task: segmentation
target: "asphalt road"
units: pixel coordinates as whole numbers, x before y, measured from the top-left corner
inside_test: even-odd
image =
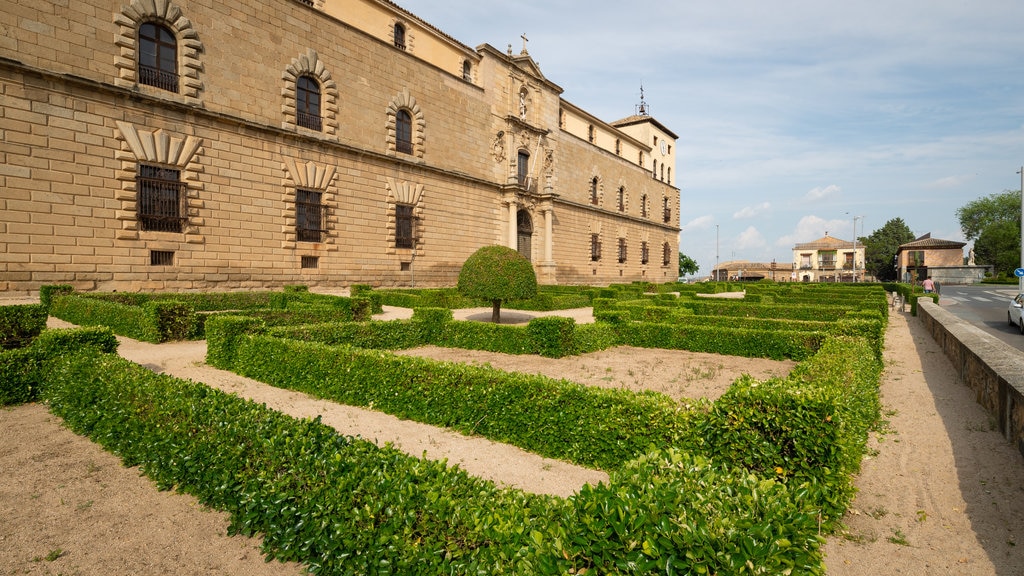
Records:
[[[1024,352],[1024,337],[1016,326],[1010,326],[1007,322],[1007,310],[1009,303],[1018,293],[1017,286],[1003,286],[972,285],[968,286],[940,286],[940,306],[946,310],[982,329],[1017,349]]]

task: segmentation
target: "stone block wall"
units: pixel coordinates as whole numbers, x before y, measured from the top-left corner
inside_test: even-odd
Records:
[[[999,429],[1008,440],[1024,454],[1024,356],[1017,350],[944,310],[929,299],[919,299],[918,304],[918,316],[951,361],[959,379],[973,390],[977,401],[996,419]]]

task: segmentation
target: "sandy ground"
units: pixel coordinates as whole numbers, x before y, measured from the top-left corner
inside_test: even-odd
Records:
[[[1016,546],[1024,525],[1024,460],[993,428],[991,419],[975,404],[969,390],[955,382],[947,360],[915,319],[895,313],[888,329],[882,395],[888,425],[872,441],[872,449],[857,480],[859,491],[843,533],[830,538],[825,549],[829,575],[883,574],[1024,575],[1024,542]],[[0,409],[0,574],[300,574],[300,565],[263,562],[255,539],[226,536],[227,516],[202,509],[190,496],[158,491],[135,469],[127,469],[91,442],[68,431],[41,404]],[[533,455],[509,446],[273,388],[205,365],[205,342],[189,342],[154,345],[121,338],[120,354],[152,369],[203,382],[300,417],[319,415],[342,433],[393,444],[413,455],[447,459],[473,474],[528,491],[569,496],[582,485],[607,479],[604,473]],[[740,373],[762,378],[787,374],[793,363],[671,351],[619,348],[573,358],[549,359],[427,347],[403,353],[490,365],[498,369],[538,373],[597,386],[658,390],[676,398],[719,396]],[[541,314],[506,310],[502,323],[521,323]],[[457,312],[460,319],[490,319],[489,308]],[[409,311],[388,308],[381,319],[404,317]],[[578,322],[593,321],[588,309],[571,312]]]

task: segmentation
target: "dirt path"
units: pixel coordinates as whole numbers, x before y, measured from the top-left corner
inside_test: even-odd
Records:
[[[1024,576],[1024,459],[995,429],[994,422],[976,402],[970,389],[957,382],[948,360],[917,318],[894,313],[887,333],[881,398],[889,426],[872,440],[872,456],[865,460],[856,482],[859,492],[845,521],[848,533],[830,538],[825,548],[829,576],[921,575]]]
[[[873,440],[873,451],[857,481],[860,492],[846,521],[848,534],[830,538],[825,549],[829,575],[933,574],[1024,575],[1024,541],[1017,547],[1018,531],[1024,530],[1024,460],[995,430],[968,390],[953,380],[949,364],[916,319],[894,314],[887,334],[886,367],[882,389],[883,406],[890,411],[887,430]],[[187,574],[299,574],[300,566],[263,563],[256,540],[226,537],[225,515],[203,510],[188,496],[156,491],[150,483],[87,440],[69,432],[39,404],[0,411],[0,545],[0,574],[93,574],[138,573]],[[603,473],[528,454],[511,447],[279,390],[204,365],[205,343],[186,342],[156,346],[122,339],[121,354],[152,369],[199,380],[298,416],[323,415],[324,421],[345,433],[381,442],[392,441],[411,454],[448,459],[474,474],[526,490],[569,495],[583,483],[605,479]],[[792,364],[695,354],[625,348],[561,360],[448,350],[430,347],[407,352],[439,359],[486,363],[501,369],[542,373],[594,385],[655,389],[677,397],[720,394],[739,373],[748,372],[760,378],[787,373]],[[507,322],[527,321],[531,314],[508,314]]]

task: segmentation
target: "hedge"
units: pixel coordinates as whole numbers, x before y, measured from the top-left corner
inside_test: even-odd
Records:
[[[610,483],[583,487],[577,496],[565,500],[500,488],[442,463],[412,457],[353,438],[340,436],[316,420],[298,420],[202,385],[154,373],[115,356],[92,353],[59,357],[49,367],[46,396],[52,410],[78,433],[87,435],[154,480],[159,487],[193,494],[201,503],[230,513],[229,534],[263,535],[262,549],[267,558],[303,562],[312,574],[647,574],[824,573],[817,508],[804,497],[805,491],[774,475],[763,476],[670,448],[649,451],[612,474]]]
[[[454,429],[467,434],[478,434],[500,442],[509,443],[542,455],[606,469],[615,468],[652,446],[668,446],[679,432],[681,407],[665,395],[653,393],[636,394],[618,389],[589,388],[575,383],[534,375],[508,373],[488,367],[441,362],[343,346],[334,346],[262,336],[239,335],[239,323],[223,327],[236,335],[208,340],[208,363],[272,385],[355,406],[365,406],[403,418]],[[233,346],[233,353],[225,354],[219,349],[225,342]],[[211,336],[223,330],[218,324],[210,324]],[[637,429],[636,422],[645,422],[643,429]],[[226,358],[233,358],[233,365],[225,364]]]
[[[20,348],[26,345],[44,330],[48,316],[46,307],[41,304],[28,304],[26,305],[14,305],[0,307],[0,349]]]
[[[0,405],[17,404],[36,401],[42,388],[46,384],[43,369],[47,362],[53,358],[71,353],[85,347],[91,347],[104,352],[112,353],[117,350],[118,342],[109,328],[103,327],[91,327],[79,329],[51,329],[42,331],[29,345],[21,348],[0,351]]]

